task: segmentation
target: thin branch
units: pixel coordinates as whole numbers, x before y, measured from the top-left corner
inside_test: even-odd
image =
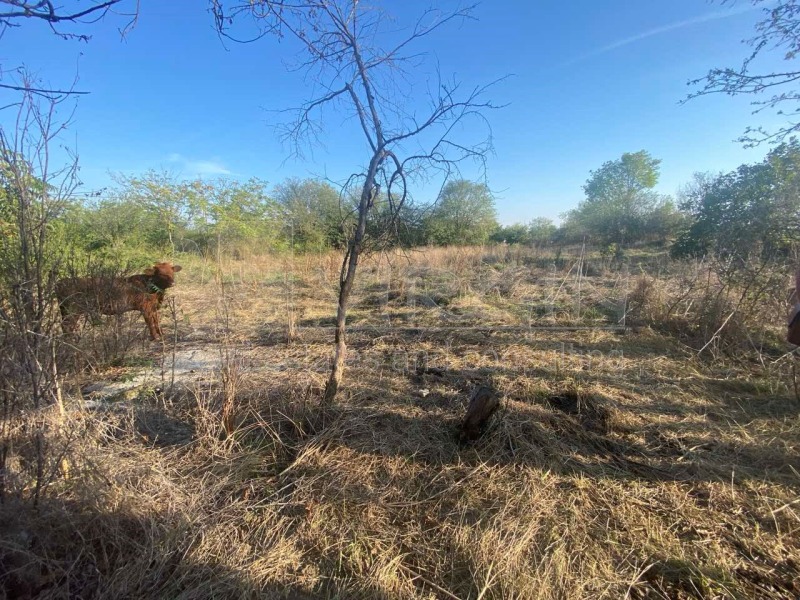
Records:
[[[688,95],[681,103],[703,96],[715,94],[737,95],[744,94],[758,95],[771,88],[792,85],[800,81],[800,71],[790,70],[775,73],[751,74],[750,67],[760,55],[774,51],[782,53],[784,60],[793,60],[800,51],[800,0],[780,0],[776,6],[766,0],[751,0],[753,5],[764,4],[763,11],[765,17],[755,25],[756,36],[744,42],[752,46],[751,51],[738,68],[712,68],[704,77],[688,81],[689,86],[702,85],[702,88]],[[767,141],[780,141],[798,130],[798,124],[792,123],[781,127],[774,133],[765,132],[762,128],[748,128],[740,140],[748,148]],[[797,102],[800,98],[800,94],[792,92],[776,95],[767,100],[752,102],[757,107],[752,114],[757,114],[768,108],[776,108],[779,104]]]
[[[357,112],[360,123],[363,131],[372,151],[377,151],[376,144],[368,125],[367,120],[363,106],[360,100],[350,84],[348,82],[347,88]]]
[[[87,91],[65,90],[57,90],[42,88],[37,88],[4,84],[0,83],[0,88],[8,89],[18,91],[28,92],[39,95],[46,96],[86,95],[91,93]]]
[[[4,4],[15,7],[19,10],[6,12],[0,12],[0,20],[19,18],[34,18],[43,20],[51,23],[55,23],[67,21],[75,21],[85,16],[95,13],[100,12],[99,18],[106,14],[111,7],[123,1],[124,0],[108,0],[100,4],[92,6],[78,12],[65,14],[58,14],[57,9],[50,0],[42,0],[35,3],[26,2],[18,0],[0,0],[0,4]]]
[[[36,2],[29,2],[25,0],[0,0],[0,5],[11,7],[4,11],[0,11],[0,36],[7,29],[13,27],[19,27],[22,20],[37,20],[47,23],[55,34],[66,39],[77,39],[81,41],[88,41],[91,37],[85,34],[65,33],[57,30],[56,26],[65,23],[78,23],[87,24],[94,23],[100,20],[117,5],[126,0],[109,0],[93,5],[81,10],[67,11],[61,6],[56,6],[51,0],[40,0]],[[133,12],[128,14],[132,18],[120,31],[123,37],[134,27],[138,20],[139,0],[135,0],[135,7]]]

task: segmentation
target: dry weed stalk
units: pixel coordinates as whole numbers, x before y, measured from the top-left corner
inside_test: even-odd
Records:
[[[236,428],[237,412],[237,392],[240,374],[238,352],[233,342],[233,322],[231,312],[230,300],[227,295],[227,288],[224,281],[224,273],[222,269],[218,253],[217,276],[217,292],[216,315],[217,326],[221,332],[219,349],[220,353],[220,365],[219,374],[222,387],[222,396],[220,410],[220,419],[226,438],[231,439]]]

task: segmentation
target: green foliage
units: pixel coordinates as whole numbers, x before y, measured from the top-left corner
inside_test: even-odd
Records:
[[[167,248],[173,253],[175,249],[175,241],[186,229],[186,207],[181,188],[169,174],[152,170],[139,177],[118,176],[117,180],[121,187],[117,194],[117,201],[141,206],[150,218],[155,220],[158,226],[149,228],[144,232],[148,244],[160,248]]]
[[[642,232],[646,240],[657,242],[660,244],[673,241],[684,226],[686,222],[686,215],[679,210],[670,198],[664,198],[648,213],[644,216]]]
[[[521,223],[518,223],[507,226],[501,226],[490,236],[490,240],[497,243],[520,244],[528,244],[530,240],[529,235],[529,230],[527,226]]]
[[[658,181],[660,160],[652,158],[645,150],[634,153],[626,153],[618,160],[605,162],[598,171],[593,171],[584,188],[586,197],[577,208],[565,215],[565,233],[573,235],[586,235],[591,239],[604,245],[617,244],[621,247],[641,241],[670,237],[679,225],[680,219],[672,201],[652,191]]]
[[[572,244],[581,243],[585,238],[588,232],[583,224],[578,219],[575,210],[562,215],[563,221],[553,236],[554,243],[563,244]]]
[[[67,220],[67,229],[77,250],[117,260],[139,262],[140,257],[156,252],[170,254],[177,250],[205,253],[220,248],[230,251],[239,251],[247,245],[269,248],[280,247],[284,242],[281,229],[283,218],[279,205],[268,196],[265,183],[255,179],[242,183],[222,179],[212,182],[201,180],[178,182],[163,174],[150,172],[141,177],[118,178],[119,187],[106,198],[72,209]]]
[[[532,220],[528,227],[530,244],[539,245],[547,244],[553,241],[555,235],[558,229],[551,219],[543,217],[539,217]]]
[[[367,239],[373,246],[382,247],[411,247],[425,245],[428,241],[426,225],[430,207],[415,204],[407,198],[398,211],[392,207],[386,194],[381,193],[375,200],[367,222]]]
[[[600,248],[600,255],[613,263],[620,264],[625,257],[625,252],[623,247],[620,244],[612,243]]]
[[[240,252],[245,245],[254,244],[263,248],[274,248],[282,245],[281,231],[282,213],[277,202],[271,199],[266,189],[266,183],[256,179],[241,183],[221,179],[215,182],[206,182],[201,179],[180,184],[180,192],[184,199],[189,230],[184,233],[185,238],[192,241],[203,251],[216,248],[223,248],[229,251]]]
[[[157,248],[161,250],[163,244],[155,244],[154,240],[160,240],[161,223],[158,217],[134,199],[126,197],[112,197],[71,209],[67,219],[67,227],[76,249],[106,257],[118,256],[122,254],[130,254],[134,249]]]
[[[72,206],[58,195],[58,191],[35,175],[33,164],[4,147],[0,157],[0,266],[0,297],[12,289],[33,285],[33,271],[45,278],[55,271],[63,252],[65,240],[63,219]],[[43,285],[47,282],[38,281]]]
[[[494,198],[486,185],[461,179],[449,182],[442,190],[435,206],[426,220],[426,226],[429,242],[439,245],[475,245],[485,243],[498,227]]]
[[[356,199],[343,196],[327,182],[310,179],[287,179],[269,192],[265,183],[257,179],[242,183],[224,179],[177,181],[166,174],[150,171],[140,176],[117,177],[118,186],[101,199],[93,199],[69,207],[53,225],[61,228],[75,259],[79,262],[91,255],[93,261],[108,261],[122,265],[147,264],[157,254],[167,256],[176,251],[204,253],[220,250],[237,255],[246,254],[250,249],[279,250],[291,247],[298,251],[317,252],[344,247],[347,233],[354,225]],[[368,219],[366,243],[373,247],[398,245],[408,247],[430,244],[475,245],[492,241],[536,245],[552,242],[557,229],[551,220],[544,218],[535,219],[527,225],[517,224],[502,228],[497,223],[494,198],[486,185],[458,179],[446,185],[435,205],[416,204],[408,198],[398,213],[391,205],[385,193],[378,193]],[[0,228],[4,227],[3,206],[0,202]]]
[[[275,196],[283,216],[283,236],[291,238],[296,249],[310,251],[320,251],[332,247],[341,248],[345,242],[343,224],[347,211],[340,207],[339,194],[330,184],[312,179],[301,180],[297,179],[290,179],[276,187]]]
[[[672,247],[672,255],[678,257],[694,257],[712,254],[725,261],[743,264],[753,259],[763,262],[781,261],[797,253],[800,245],[800,145],[795,139],[783,144],[773,149],[762,162],[750,165],[742,165],[734,171],[712,178],[708,176],[696,177],[694,185],[685,192],[682,207],[690,214],[691,223]]]
[[[0,170],[0,239],[6,239],[14,235],[15,230],[16,214],[17,194],[10,183],[9,170],[5,164],[1,163],[2,167]]]
[[[552,220],[542,217],[533,220],[527,225],[520,223],[513,224],[509,226],[499,227],[490,237],[491,241],[500,243],[532,245],[540,246],[551,242],[557,230]]]

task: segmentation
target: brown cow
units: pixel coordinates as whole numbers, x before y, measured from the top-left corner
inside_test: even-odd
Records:
[[[790,313],[788,327],[787,339],[791,344],[800,345],[800,270],[798,270],[796,274],[796,286],[794,296],[795,305]]]
[[[159,339],[162,334],[159,322],[158,310],[164,298],[165,290],[174,285],[174,273],[181,271],[181,266],[161,261],[142,273],[127,277],[80,277],[60,280],[56,286],[56,292],[62,317],[62,327],[65,333],[75,333],[81,315],[96,313],[107,315],[115,315],[130,311],[138,311],[142,313],[152,339]]]

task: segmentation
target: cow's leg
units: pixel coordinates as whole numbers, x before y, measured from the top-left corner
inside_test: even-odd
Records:
[[[149,304],[142,307],[142,313],[146,322],[151,338],[151,339],[156,340],[160,339],[162,334],[159,323],[159,319],[158,310],[156,306]]]

